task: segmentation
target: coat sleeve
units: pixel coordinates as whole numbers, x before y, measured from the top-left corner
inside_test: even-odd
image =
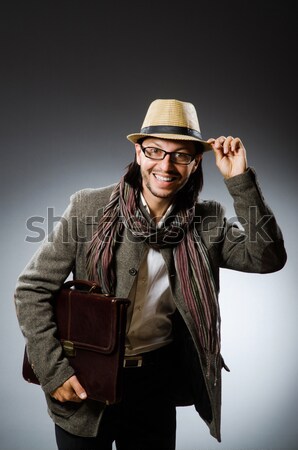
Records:
[[[264,199],[253,169],[248,169],[244,174],[233,177],[225,181],[228,189],[233,198],[236,215],[236,220],[230,221],[225,221],[221,252],[221,257],[220,266],[226,268],[247,272],[262,273],[268,273],[278,271],[285,265],[287,257],[282,234],[272,211],[266,203]]]
[[[70,204],[51,234],[47,237],[19,276],[15,291],[15,303],[17,316],[21,330],[27,342],[27,349],[30,361],[45,393],[50,393],[59,386],[74,373],[67,360],[63,355],[61,346],[56,337],[56,326],[53,315],[52,300],[53,296],[60,288],[72,270],[75,260],[77,240],[77,215],[76,211],[77,195],[72,195]]]

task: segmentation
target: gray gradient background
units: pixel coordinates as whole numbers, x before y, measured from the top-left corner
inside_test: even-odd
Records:
[[[249,164],[256,169],[265,197],[275,213],[284,234],[288,256],[286,268],[274,274],[262,275],[221,271],[222,351],[232,373],[223,373],[223,395],[222,444],[217,443],[192,407],[178,409],[177,450],[248,450],[295,449],[298,443],[297,352],[297,296],[294,282],[297,278],[297,139],[296,44],[297,14],[294,1],[185,1],[177,5],[169,1],[15,1],[11,0],[0,5],[1,35],[1,98],[0,102],[1,152],[1,337],[0,448],[7,450],[55,450],[52,422],[47,414],[43,394],[38,387],[25,383],[20,376],[24,342],[16,320],[13,303],[13,292],[18,275],[39,245],[26,242],[26,220],[32,216],[47,217],[47,208],[52,207],[55,215],[62,214],[72,192],[85,187],[98,187],[117,181],[134,154],[125,134],[138,131],[149,103],[156,98],[175,98],[193,102],[197,108],[204,138],[230,134],[241,137],[247,149]],[[228,216],[233,216],[233,207],[211,153],[204,157],[205,184],[202,197],[220,200],[225,205]]]

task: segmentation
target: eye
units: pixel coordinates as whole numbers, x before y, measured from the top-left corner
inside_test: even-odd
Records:
[[[153,147],[146,147],[145,150],[145,155],[148,157],[155,159],[162,159],[164,154],[163,150]]]
[[[162,150],[159,149],[154,147],[147,147],[146,150],[148,153],[153,154],[157,154],[157,155],[162,153]]]
[[[192,158],[192,156],[188,154],[184,153],[176,152],[178,153],[174,153],[174,157],[177,162],[189,162]]]

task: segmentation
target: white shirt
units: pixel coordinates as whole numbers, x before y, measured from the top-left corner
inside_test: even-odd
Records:
[[[132,289],[128,297],[132,301],[128,311],[128,318],[126,342],[126,355],[133,355],[153,350],[172,342],[172,329],[171,316],[176,308],[171,292],[167,269],[163,258],[159,251],[152,248],[148,247],[142,261]],[[141,196],[143,204],[148,208],[143,196]],[[169,209],[166,214],[159,223],[159,226],[169,212]]]

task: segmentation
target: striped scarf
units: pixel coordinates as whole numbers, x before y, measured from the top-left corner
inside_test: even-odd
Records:
[[[112,193],[108,204],[105,208],[104,213],[99,222],[98,227],[92,238],[87,254],[87,272],[90,279],[99,283],[104,293],[111,294],[115,293],[116,280],[113,259],[115,243],[120,242],[126,227],[135,236],[157,250],[166,247],[172,247],[175,266],[183,297],[194,323],[196,336],[195,337],[208,362],[212,356],[216,359],[220,351],[220,319],[216,288],[210,264],[205,246],[195,232],[194,219],[195,206],[190,209],[180,209],[175,216],[168,217],[163,225],[157,228],[153,222],[148,220],[138,206],[135,190],[125,181],[123,177]]]

